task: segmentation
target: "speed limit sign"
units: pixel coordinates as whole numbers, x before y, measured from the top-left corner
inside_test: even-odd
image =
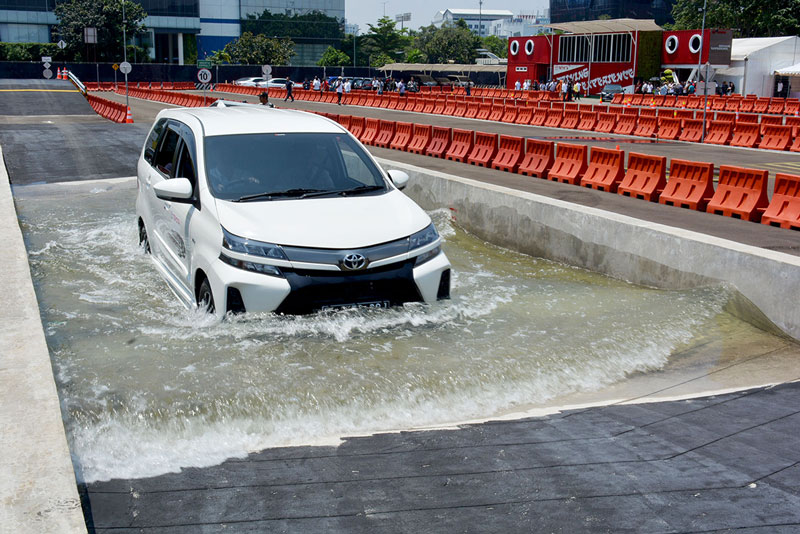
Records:
[[[197,78],[200,83],[208,83],[210,82],[212,78],[212,74],[210,70],[204,68],[199,70],[198,69]]]

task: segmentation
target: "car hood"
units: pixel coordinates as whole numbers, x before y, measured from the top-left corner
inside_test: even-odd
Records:
[[[229,232],[249,239],[281,245],[306,247],[343,249],[364,247],[403,238],[426,227],[430,222],[430,217],[410,199],[396,189],[385,194],[288,200],[256,201],[239,203],[221,200],[216,201],[220,224]]]

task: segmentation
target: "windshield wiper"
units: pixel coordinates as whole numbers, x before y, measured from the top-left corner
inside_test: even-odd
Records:
[[[386,186],[380,185],[364,185],[353,188],[344,190],[337,191],[335,192],[344,196],[351,194],[357,194],[375,191],[384,190]]]
[[[250,200],[263,199],[271,200],[274,197],[292,197],[305,198],[310,195],[317,193],[327,193],[329,192],[318,189],[295,188],[283,191],[268,192],[246,195],[234,200],[236,202],[245,202]]]

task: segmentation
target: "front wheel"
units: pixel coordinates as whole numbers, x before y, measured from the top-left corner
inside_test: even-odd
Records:
[[[215,311],[215,307],[213,295],[210,284],[206,278],[202,282],[198,291],[197,300],[198,308],[208,313],[213,314]]]
[[[139,228],[139,244],[144,250],[144,252],[149,254],[151,251],[149,243],[149,239],[144,225],[140,223]]]

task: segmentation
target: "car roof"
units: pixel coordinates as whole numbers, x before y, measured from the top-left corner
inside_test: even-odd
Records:
[[[173,118],[190,124],[193,119],[200,123],[206,136],[264,133],[338,133],[345,131],[343,127],[329,119],[310,113],[300,111],[270,108],[254,104],[224,107],[186,108],[164,110],[158,117]]]

